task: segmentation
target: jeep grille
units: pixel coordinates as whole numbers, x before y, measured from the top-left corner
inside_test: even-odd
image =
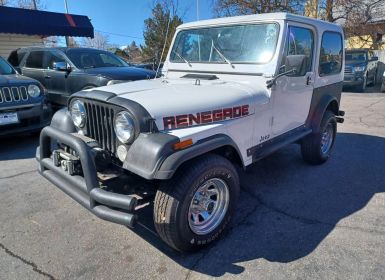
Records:
[[[24,101],[28,100],[29,97],[26,86],[21,86],[19,87],[4,87],[0,88],[0,103],[3,103]]]
[[[116,150],[116,137],[113,124],[114,120],[114,106],[108,105],[106,104],[88,100],[83,100],[85,105],[87,115],[86,130],[86,136],[95,139],[103,149],[115,154]]]

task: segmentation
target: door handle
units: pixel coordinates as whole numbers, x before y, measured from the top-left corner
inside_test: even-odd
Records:
[[[312,82],[312,75],[308,75],[306,79],[306,85],[310,85]]]
[[[46,79],[50,79],[52,77],[48,75],[45,76]]]

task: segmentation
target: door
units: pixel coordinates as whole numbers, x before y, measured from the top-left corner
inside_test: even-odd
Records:
[[[45,87],[47,86],[46,81],[44,77],[43,61],[44,51],[32,51],[29,53],[25,63],[21,68],[21,71],[24,76],[30,77],[37,80]]]
[[[285,60],[288,55],[306,55],[305,69],[304,73],[292,74],[278,78],[276,84],[272,89],[273,105],[273,114],[272,127],[273,135],[280,135],[304,124],[307,118],[311,101],[313,91],[314,71],[314,57],[315,41],[314,37],[315,32],[311,27],[300,24],[288,24],[287,35],[285,45],[285,49],[280,68],[281,73],[285,71]]]
[[[54,50],[45,51],[44,59],[45,77],[47,86],[46,87],[48,91],[49,97],[51,101],[58,104],[65,105],[67,101],[67,96],[69,95],[68,90],[68,78],[71,72],[67,71],[59,71],[54,68],[54,64],[58,62],[68,62],[63,54],[58,51]]]

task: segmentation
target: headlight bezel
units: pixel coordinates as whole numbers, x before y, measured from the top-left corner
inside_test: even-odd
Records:
[[[117,112],[114,118],[113,125],[114,127],[114,131],[117,138],[121,143],[126,144],[131,144],[134,140],[136,136],[136,126],[134,117],[127,111],[125,110],[120,110],[122,111]],[[122,137],[122,136],[117,125],[117,120],[122,117],[126,120],[128,125],[131,129],[129,137]]]
[[[37,98],[41,95],[42,91],[40,87],[38,85],[34,84],[30,84],[29,86],[28,84],[27,92],[29,96],[33,98]]]
[[[74,124],[77,128],[82,129],[84,128],[87,122],[87,116],[86,109],[84,103],[84,102],[79,99],[74,99],[76,100],[71,101],[69,108],[70,113],[72,120]],[[77,109],[79,114],[78,116],[74,116],[75,114],[73,109],[75,105],[77,105]],[[77,121],[75,118],[80,116],[80,121]]]

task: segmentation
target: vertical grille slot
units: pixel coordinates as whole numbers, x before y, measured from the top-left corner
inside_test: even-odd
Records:
[[[20,101],[21,99],[18,88],[16,87],[12,87],[11,90],[14,102],[15,101]]]
[[[88,118],[86,127],[87,131],[87,136],[92,138],[98,141],[99,145],[104,149],[109,151],[114,154],[116,151],[115,147],[116,139],[113,127],[114,110],[110,106],[100,103],[85,101],[85,105]]]
[[[0,91],[0,103],[3,103],[3,96],[1,88]]]
[[[8,87],[4,87],[3,89],[3,93],[4,99],[6,102],[11,102],[12,100],[12,98],[10,90]]]
[[[28,96],[27,89],[25,86],[21,86],[19,89],[20,95],[22,100],[24,101],[28,100]]]

